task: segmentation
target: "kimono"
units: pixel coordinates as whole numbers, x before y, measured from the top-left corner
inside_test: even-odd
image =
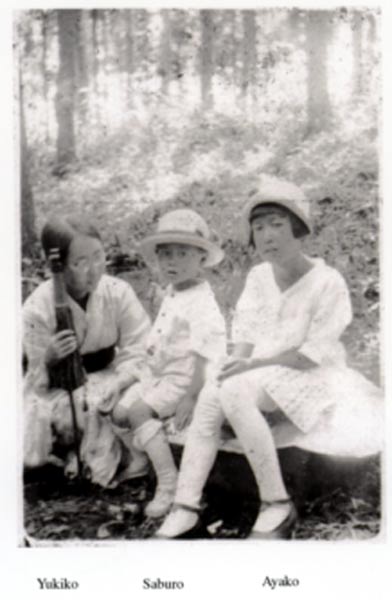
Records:
[[[97,410],[105,384],[120,374],[139,376],[145,360],[145,341],[150,329],[150,320],[130,285],[124,281],[104,274],[91,294],[84,311],[69,295],[67,299],[71,310],[80,353],[87,373],[87,382],[73,393],[78,424],[83,431],[81,450],[82,459],[89,469],[92,481],[106,486],[114,476],[121,459],[121,444],[112,427],[110,418],[101,416]],[[26,466],[36,466],[50,461],[54,443],[66,446],[72,445],[73,431],[68,391],[60,389],[50,389],[48,371],[45,362],[45,354],[50,338],[56,332],[56,321],[53,297],[53,280],[48,280],[40,285],[27,299],[23,307],[23,346],[28,365],[23,384],[24,416],[24,461]]]

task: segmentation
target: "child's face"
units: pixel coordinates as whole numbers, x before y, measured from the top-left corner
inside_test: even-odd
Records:
[[[253,238],[256,249],[261,258],[272,263],[283,263],[291,257],[297,254],[301,247],[301,243],[298,239],[294,237],[292,227],[289,216],[278,212],[272,212],[255,218],[251,224],[253,234]]]
[[[205,257],[205,252],[197,247],[190,246],[185,244],[171,243],[159,245],[156,252],[159,266],[161,273],[166,280],[175,286],[190,280],[197,278],[200,274]]]

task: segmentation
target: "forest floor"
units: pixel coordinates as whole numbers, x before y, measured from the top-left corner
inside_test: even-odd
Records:
[[[115,489],[103,489],[86,481],[67,480],[60,469],[49,466],[25,475],[24,500],[25,545],[54,544],[64,541],[85,542],[137,540],[150,538],[159,526],[162,520],[145,519],[143,515],[143,508],[153,494],[154,482],[150,476],[122,484]],[[337,488],[325,495],[305,501],[300,510],[300,517],[293,534],[293,540],[363,540],[376,536],[380,530],[380,511],[378,495],[362,497],[341,488]],[[246,498],[233,498],[233,504],[222,503],[218,497],[211,496],[202,517],[208,533],[206,537],[214,539],[239,539],[247,537],[257,513],[258,503]]]

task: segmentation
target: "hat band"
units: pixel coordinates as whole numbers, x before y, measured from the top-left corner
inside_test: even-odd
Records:
[[[249,220],[250,222],[259,216],[263,216],[269,213],[274,211],[283,213],[292,212],[291,210],[280,204],[276,202],[270,202],[257,204],[252,210],[249,216]]]
[[[175,229],[171,230],[157,231],[157,235],[194,235],[204,240],[208,241],[208,238],[198,229],[191,231],[177,230],[179,229],[173,230]]]

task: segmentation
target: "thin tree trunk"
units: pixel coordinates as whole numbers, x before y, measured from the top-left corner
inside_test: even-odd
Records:
[[[325,11],[312,10],[307,14],[306,29],[306,46],[308,62],[308,75],[307,79],[308,89],[308,134],[314,133],[328,127],[332,117],[332,111],[328,92],[327,69],[327,49],[329,38],[329,25],[328,21],[329,13]]]
[[[99,79],[98,81],[99,73],[99,14],[98,10],[94,9],[91,12],[92,35],[91,42],[92,65],[93,81],[94,110],[96,123],[100,126],[101,120],[100,106],[99,99]]]
[[[60,61],[57,82],[56,109],[58,126],[57,147],[57,170],[58,174],[62,174],[64,167],[72,162],[76,157],[75,144],[74,121],[75,97],[75,53],[76,35],[78,24],[78,10],[58,10],[59,41],[59,47]]]
[[[43,93],[43,97],[45,105],[45,140],[48,145],[49,142],[50,135],[49,132],[49,117],[48,94],[48,85],[46,64],[47,60],[47,51],[48,21],[48,17],[47,13],[44,9],[41,13],[41,28],[42,44],[41,67],[42,85]]]
[[[103,84],[103,98],[104,106],[108,106],[110,99],[110,63],[111,59],[110,36],[109,32],[111,28],[111,10],[104,10],[102,14],[103,38],[103,46],[104,50],[103,63],[103,68],[105,76]],[[104,114],[106,118],[106,126],[103,131],[107,133],[109,124],[108,117],[108,111],[105,111]]]
[[[362,15],[360,11],[354,11],[352,23],[353,37],[353,82],[352,91],[354,99],[363,93],[363,65],[362,54],[363,50],[362,45]]]
[[[230,24],[231,40],[231,58],[230,58],[232,73],[232,83],[235,87],[239,81],[237,73],[237,57],[238,53],[237,44],[237,10],[230,10],[228,16]]]
[[[76,42],[75,47],[75,68],[77,87],[77,104],[82,128],[85,128],[88,111],[87,97],[88,77],[85,34],[85,11],[79,11],[77,27],[75,34],[75,38]]]
[[[213,105],[212,85],[213,67],[213,33],[212,12],[209,10],[200,10],[201,30],[201,46],[200,55],[201,59],[200,63],[201,75],[201,89],[202,105],[204,109],[210,109]]]
[[[161,91],[163,95],[167,95],[171,77],[171,29],[170,14],[168,10],[163,10],[160,12],[163,24],[160,46],[160,56],[158,72],[161,77],[162,82],[161,87]]]
[[[126,28],[126,33],[125,56],[127,79],[127,103],[129,108],[132,109],[133,107],[133,83],[134,61],[135,61],[134,54],[134,10],[125,10]]]
[[[256,63],[256,16],[254,10],[241,10],[242,18],[242,29],[243,33],[242,38],[242,62],[241,83],[240,87],[241,91],[241,102],[243,109],[247,109],[249,98],[253,107],[255,103],[255,85]]]
[[[20,104],[20,158],[21,170],[20,174],[21,180],[21,210],[22,256],[31,256],[35,254],[35,247],[37,240],[35,225],[35,216],[33,194],[30,180],[28,151],[26,133],[23,99],[23,86],[21,82],[19,83],[20,96],[19,100]]]
[[[256,35],[255,10],[242,10],[243,30],[242,65],[241,92],[244,101],[250,89],[253,99],[254,97],[254,87],[256,58]]]

